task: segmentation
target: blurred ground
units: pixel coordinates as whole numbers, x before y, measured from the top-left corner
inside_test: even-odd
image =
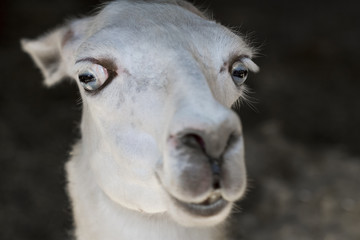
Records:
[[[359,147],[360,99],[359,62],[360,22],[358,1],[312,1],[308,0],[293,2],[277,0],[226,1],[197,1],[201,5],[206,6],[222,24],[239,27],[261,50],[257,62],[261,68],[261,73],[251,76],[248,82],[254,92],[256,111],[245,105],[240,111],[246,135],[247,162],[251,187],[245,199],[239,203],[238,211],[232,217],[231,232],[233,239],[262,240],[360,240],[360,151]],[[20,37],[35,37],[60,24],[66,18],[88,13],[99,2],[94,0],[62,1],[58,0],[46,1],[5,0],[0,2],[0,69],[2,74],[0,97],[0,239],[65,239],[71,228],[71,215],[64,189],[65,181],[63,168],[71,145],[79,135],[76,127],[80,119],[80,108],[76,87],[68,81],[52,89],[46,89],[42,86],[40,74],[28,57],[20,51],[19,42]]]

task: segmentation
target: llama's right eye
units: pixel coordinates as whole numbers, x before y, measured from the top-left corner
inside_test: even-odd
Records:
[[[94,64],[91,68],[84,71],[80,73],[79,74],[78,76],[80,83],[86,91],[94,91],[100,88],[105,82],[108,78],[108,74],[107,69],[98,64]]]

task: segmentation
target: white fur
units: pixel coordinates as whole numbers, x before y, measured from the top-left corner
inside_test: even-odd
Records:
[[[71,159],[66,166],[68,177],[68,188],[74,210],[75,226],[75,235],[78,240],[84,240],[185,239],[224,239],[224,221],[230,212],[232,203],[243,195],[246,185],[246,177],[243,153],[243,142],[240,136],[230,147],[225,144],[232,133],[241,136],[241,125],[237,117],[229,108],[241,95],[242,91],[234,85],[228,70],[231,59],[235,56],[244,57],[244,65],[254,72],[259,68],[251,61],[252,51],[241,38],[222,26],[208,19],[191,5],[182,1],[123,1],[111,2],[95,16],[73,21],[36,40],[23,40],[23,47],[33,58],[42,71],[48,85],[54,84],[66,75],[76,79],[83,99],[83,114],[81,126],[82,138],[74,148]],[[208,156],[224,158],[221,195],[230,203],[222,212],[210,217],[193,216],[175,205],[170,196],[188,203],[200,203],[206,200],[212,192],[212,176],[207,164],[178,151],[179,140],[175,136],[185,129],[200,133],[206,143]],[[86,93],[78,80],[79,71],[94,63],[81,61],[88,58],[109,59],[117,66],[117,77],[96,95]],[[202,185],[198,189],[189,185]]]

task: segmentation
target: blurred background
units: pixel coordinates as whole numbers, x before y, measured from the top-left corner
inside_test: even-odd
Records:
[[[212,1],[197,0],[196,3],[212,12],[215,19],[227,26],[236,27],[261,51],[256,60],[261,69],[259,74],[251,75],[247,82],[252,90],[252,105],[244,104],[239,111],[245,131],[246,150],[250,187],[245,199],[239,203],[231,219],[230,231],[232,239],[267,240],[360,240],[360,234],[360,113],[359,49],[360,37],[360,1],[335,1],[233,0]],[[59,25],[66,19],[87,14],[102,1],[96,0],[65,1],[61,0],[1,0],[0,5],[0,178],[0,240],[43,239],[60,240],[67,239],[72,227],[71,212],[64,188],[66,181],[63,167],[68,157],[71,145],[79,138],[78,126],[80,119],[81,107],[76,86],[67,80],[53,88],[47,89],[42,85],[42,77],[28,56],[20,50],[19,39],[23,37],[34,38]]]

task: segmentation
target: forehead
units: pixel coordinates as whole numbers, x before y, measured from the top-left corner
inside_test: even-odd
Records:
[[[241,38],[224,27],[216,23],[176,5],[172,4],[140,2],[121,1],[110,4],[100,11],[98,15],[93,18],[88,30],[88,38],[79,50],[79,54],[83,50],[87,52],[93,50],[97,52],[100,46],[102,52],[109,52],[118,51],[119,47],[123,51],[134,51],[141,52],[142,48],[146,51],[159,52],[171,54],[177,50],[187,50],[191,52],[197,52],[204,54],[210,53],[214,54],[232,51],[234,55],[247,55],[251,57],[252,51]]]

